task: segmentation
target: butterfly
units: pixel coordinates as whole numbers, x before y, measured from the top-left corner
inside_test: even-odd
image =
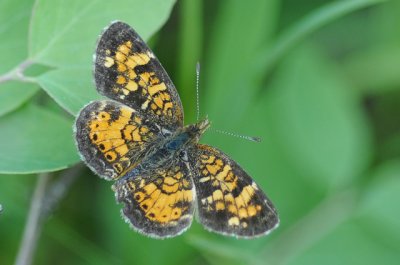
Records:
[[[76,144],[82,159],[94,173],[107,180],[115,181],[112,186],[117,202],[123,204],[121,212],[127,222],[136,230],[151,237],[162,238],[177,236],[186,230],[191,224],[195,213],[200,223],[207,229],[221,234],[249,238],[266,234],[278,226],[279,220],[275,207],[255,182],[238,164],[217,148],[198,143],[200,138],[210,125],[209,119],[205,119],[187,126],[183,125],[183,108],[177,91],[168,75],[156,57],[139,35],[128,25],[117,20],[104,30],[97,44],[94,62],[94,78],[98,92],[109,99],[91,102],[80,111],[77,117],[74,129]]]

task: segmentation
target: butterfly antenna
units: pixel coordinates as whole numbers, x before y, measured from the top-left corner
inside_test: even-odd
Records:
[[[261,142],[261,138],[259,137],[250,136],[242,135],[235,133],[225,131],[217,129],[214,129],[215,132],[230,136],[239,138],[247,140],[254,142]]]
[[[196,103],[197,111],[196,120],[199,121],[200,113],[199,91],[199,86],[200,68],[200,64],[201,63],[197,62],[196,67]],[[259,137],[257,137],[242,135],[235,133],[225,131],[216,129],[212,129],[212,131],[223,134],[239,138],[247,140],[254,142],[261,142],[261,138]]]
[[[201,63],[197,62],[196,67],[196,106],[197,110],[196,121],[199,121],[200,113],[199,90],[199,84],[200,68],[200,64]]]

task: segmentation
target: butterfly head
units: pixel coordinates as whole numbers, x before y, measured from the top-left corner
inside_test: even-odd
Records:
[[[195,124],[194,123],[194,127],[198,130],[197,131],[201,136],[211,125],[210,120],[209,122],[208,118],[206,118],[202,120]]]
[[[192,125],[192,130],[195,135],[196,141],[197,142],[204,133],[210,126],[211,124],[207,117],[204,119],[198,122],[197,123]]]
[[[210,122],[207,117],[204,119],[194,124],[188,125],[186,128],[185,126],[185,130],[191,140],[189,141],[197,143],[206,130],[210,127]]]

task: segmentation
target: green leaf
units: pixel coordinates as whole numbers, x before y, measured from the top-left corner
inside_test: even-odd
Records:
[[[3,0],[0,4],[0,36],[1,40],[0,47],[0,55],[2,59],[2,63],[0,65],[0,74],[11,69],[25,59],[27,55],[27,47],[29,20],[33,3],[33,0],[23,0],[17,6],[13,0]]]
[[[293,226],[289,234],[278,239],[284,241],[271,246],[278,246],[278,249],[271,248],[266,257],[275,261],[270,264],[375,264],[379,263],[386,264],[396,264],[400,257],[399,211],[395,210],[394,205],[400,204],[400,196],[398,192],[400,185],[399,173],[400,167],[400,160],[394,160],[380,166],[372,176],[372,181],[362,196],[358,195],[359,191],[351,188],[340,196],[340,191],[330,195],[328,203],[324,203],[314,210],[312,216],[305,220],[301,220],[298,226]],[[331,254],[335,252],[335,259],[327,259]]]
[[[286,240],[279,243],[287,243],[278,245],[280,248],[268,252],[274,262],[272,264],[350,264],[397,264],[400,257],[399,211],[394,207],[400,203],[400,182],[399,176],[400,168],[400,160],[394,160],[381,165],[372,175],[372,179],[362,196],[357,195],[359,191],[352,189],[347,191],[348,196],[338,197],[339,192],[330,196],[330,203],[315,209],[312,217],[302,221],[303,225],[291,228],[290,238],[286,233]],[[345,216],[344,222],[336,222],[336,228],[327,231],[327,224],[338,218],[342,211],[350,206],[350,208],[344,211]],[[334,253],[335,259],[329,258]],[[361,201],[354,204],[355,199]],[[323,237],[315,237],[318,233]]]
[[[33,84],[17,82],[16,81],[12,81],[0,85],[0,116],[1,116],[15,109],[20,106],[26,101],[32,97],[38,90],[37,86]]]
[[[364,92],[373,93],[373,94],[386,92],[393,89],[399,89],[400,85],[400,76],[398,72],[400,68],[400,50],[397,44],[396,46],[392,47],[388,46],[382,47],[374,47],[374,49],[361,52],[349,58],[345,63],[345,70],[352,80],[355,85]]]
[[[396,206],[400,205],[400,161],[399,159],[387,162],[379,167],[373,174],[373,180],[364,194],[362,198],[357,216],[366,224],[366,230],[387,244],[397,248],[398,253],[400,253],[400,211],[397,210]]]
[[[91,0],[87,1],[73,0],[39,0],[35,6],[33,14],[31,27],[29,57],[35,62],[60,67],[75,65],[91,67],[92,59],[97,39],[102,29],[107,26],[114,20],[121,20],[128,23],[139,32],[145,40],[158,29],[166,20],[175,1],[173,0],[161,1],[151,0],[153,1],[127,0],[107,1]]]
[[[256,91],[260,89],[259,84],[254,84],[254,79],[249,70],[249,65],[253,64],[255,57],[255,50],[267,41],[271,40],[273,31],[274,31],[278,14],[278,1],[258,1],[257,4],[250,4],[245,1],[221,1],[217,18],[212,27],[213,31],[210,41],[208,52],[206,55],[208,59],[207,64],[204,68],[204,77],[205,81],[202,86],[207,88],[206,96],[201,98],[201,102],[206,102],[203,106],[203,113],[206,112],[214,122],[221,126],[226,126],[231,125],[230,121],[227,117],[233,116],[238,119],[244,112],[250,103]]]
[[[392,27],[400,23],[400,1],[388,1],[387,3],[376,8],[367,16],[359,16],[355,22],[342,25],[344,26],[356,24],[360,30],[357,38],[351,38],[351,36],[345,36],[345,41],[357,39],[359,43],[356,50],[345,57],[344,64],[344,69],[353,82],[361,92],[373,95],[387,93],[389,90],[400,89],[400,76],[397,69],[400,69],[400,51],[399,47],[400,43],[400,32],[399,27]],[[350,29],[347,34],[352,34],[355,29]],[[329,34],[335,38],[337,38],[336,34]]]
[[[285,61],[277,74],[276,79],[272,87],[275,99],[274,106],[276,119],[270,125],[280,136],[280,143],[293,164],[302,175],[307,177],[313,183],[327,185],[340,185],[348,182],[359,176],[365,169],[369,162],[371,150],[371,142],[369,130],[360,108],[358,98],[352,93],[352,89],[340,75],[337,68],[320,54],[310,48],[303,48],[297,50]]]
[[[367,18],[372,21],[371,28],[368,28],[372,35],[370,40],[369,45],[376,42],[381,45],[398,45],[400,42],[400,29],[397,27],[393,27],[393,25],[398,25],[400,22],[400,1],[387,1],[387,4],[381,5],[371,17]]]
[[[387,0],[341,0],[337,1],[331,2],[317,9],[306,16],[301,20],[285,31],[280,35],[272,46],[266,46],[260,54],[254,69],[257,75],[261,69],[264,73],[270,71],[273,66],[278,62],[297,44],[307,36],[331,22],[341,17],[357,10],[359,10],[375,4],[384,2]]]
[[[190,1],[182,1],[180,11],[181,22],[180,25],[180,34],[178,64],[178,68],[177,72],[178,76],[176,86],[178,89],[185,113],[185,121],[195,121],[196,109],[192,106],[196,106],[196,97],[194,96],[195,80],[196,82],[195,67],[197,62],[203,63],[201,54],[202,52],[202,42],[203,5],[203,1],[199,0],[194,0]]]
[[[91,79],[92,77],[92,70],[85,68],[64,68],[45,73],[37,78],[38,81],[42,88],[63,108],[73,115],[76,115],[82,107],[92,100],[100,99],[100,96],[97,92]],[[74,77],[72,78],[65,78],[67,77]]]
[[[188,243],[194,246],[199,249],[206,259],[208,257],[212,264],[222,264],[218,262],[225,261],[229,261],[229,264],[262,264],[262,258],[254,255],[247,250],[241,247],[235,246],[226,242],[214,241],[207,237],[193,235],[188,237]],[[218,261],[214,263],[212,260]]]
[[[30,61],[59,68],[36,78],[38,82],[51,97],[66,110],[75,115],[88,102],[99,98],[92,81],[92,57],[94,53],[97,39],[103,28],[109,25],[111,21],[118,20],[125,21],[138,31],[145,40],[158,29],[166,20],[175,1],[171,0],[165,1],[129,1],[125,0],[113,1],[103,1],[93,0],[89,1],[41,0],[35,5],[30,37]]]
[[[382,264],[393,265],[397,264],[400,258],[400,252],[389,248],[368,235],[356,222],[352,221],[340,226],[322,240],[317,243],[311,248],[295,259],[292,262],[286,263],[291,265],[322,264],[330,265],[343,264],[361,265],[370,264]]]
[[[0,4],[0,37],[1,41],[0,46],[0,56],[1,60],[0,69],[0,116],[13,110],[18,107],[38,91],[36,86],[29,84],[14,82],[1,82],[3,74],[9,71],[24,60],[26,59],[27,51],[28,28],[31,9],[33,4],[33,0],[26,0],[15,4],[15,1],[9,0],[3,0]]]
[[[61,117],[39,107],[32,105],[28,105],[14,112],[0,118],[0,151],[0,173],[20,173],[22,174],[49,171],[53,171],[65,168],[79,161],[78,155],[72,139],[72,121]]]
[[[387,139],[384,143],[379,146],[377,151],[378,155],[378,159],[382,161],[389,160],[392,158],[398,158],[400,155],[400,134],[398,133],[397,133]]]

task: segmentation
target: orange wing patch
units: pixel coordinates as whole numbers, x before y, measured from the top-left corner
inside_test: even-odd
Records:
[[[206,205],[206,211],[227,211],[232,215],[228,220],[228,225],[247,227],[246,218],[255,216],[262,209],[261,205],[252,203],[252,200],[258,188],[254,182],[249,185],[241,186],[244,184],[238,182],[238,176],[234,174],[230,165],[225,163],[222,159],[212,155],[201,155],[200,172],[202,172],[202,176],[199,180],[200,183],[208,182],[208,185],[211,185],[214,191],[208,196],[204,198],[201,198],[201,204]],[[234,191],[241,190],[238,194],[234,195]]]
[[[127,180],[122,179],[113,186],[113,190],[116,192],[117,200],[126,204],[122,211],[135,228],[155,236],[163,236],[158,233],[165,233],[170,230],[178,233],[191,223],[193,212],[193,205],[195,197],[192,180],[188,175],[188,171],[183,170],[181,166],[175,165],[167,169],[163,169],[157,170],[152,176],[136,176]]]
[[[176,89],[168,75],[158,60],[148,46],[130,26],[121,22],[115,22],[108,27],[103,33],[98,43],[96,50],[94,76],[97,89],[101,94],[124,104],[138,111],[158,124],[166,128],[171,130],[183,125],[183,111],[181,102]]]
[[[150,128],[143,121],[139,113],[127,106],[111,101],[98,101],[90,104],[83,109],[77,121],[77,141],[82,142],[79,146],[85,159],[91,159],[94,170],[107,179],[115,179],[122,175],[129,169],[137,165],[141,160],[141,155],[157,137],[157,132]]]
[[[267,232],[275,227],[279,221],[275,210],[273,206],[256,184],[234,161],[220,151],[212,147],[205,145],[197,144],[197,149],[193,153],[192,160],[197,158],[195,183],[198,199],[199,218],[201,223],[209,229],[220,233],[241,236],[250,237]]]
[[[117,50],[112,57],[110,50],[106,50],[106,56],[104,62],[104,66],[108,68],[115,67],[118,74],[117,75],[115,81],[115,86],[111,89],[114,93],[118,94],[120,99],[123,100],[130,94],[135,92],[140,94],[144,99],[140,107],[144,110],[148,110],[159,116],[161,115],[168,116],[172,118],[173,112],[172,113],[173,104],[171,100],[171,96],[167,89],[167,85],[158,78],[155,72],[144,72],[138,73],[137,67],[147,65],[154,56],[149,50],[142,52],[133,52],[132,41],[129,40],[117,47]]]

